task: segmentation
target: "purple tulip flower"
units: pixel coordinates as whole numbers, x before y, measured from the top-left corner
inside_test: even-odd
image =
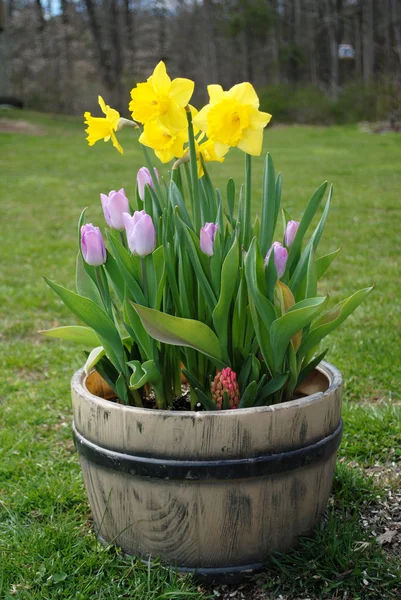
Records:
[[[89,223],[82,226],[81,229],[81,247],[83,256],[86,263],[92,266],[99,266],[105,263],[107,258],[106,250],[101,231],[98,227],[96,227]]]
[[[284,242],[287,248],[289,248],[292,244],[295,238],[295,236],[298,230],[299,224],[299,222],[292,220],[290,220],[287,224],[284,238]]]
[[[124,213],[123,217],[128,241],[128,245],[132,253],[141,257],[145,257],[153,252],[156,246],[156,232],[151,217],[143,210],[141,211],[135,211],[134,215],[130,216],[128,213]]]
[[[154,184],[149,170],[147,167],[143,167],[138,170],[137,177],[138,193],[141,200],[143,201],[145,196],[145,190],[147,184],[154,189]],[[155,167],[154,170],[157,180],[159,180],[158,172]]]
[[[214,240],[216,232],[218,228],[218,224],[210,223],[206,222],[204,226],[200,231],[200,248],[203,253],[210,257],[214,255]]]
[[[273,248],[274,250],[274,261],[277,272],[278,278],[281,278],[285,271],[288,257],[288,253],[287,249],[283,247],[281,243],[276,241],[272,245],[266,255],[264,263],[266,267],[269,259]]]
[[[112,228],[120,231],[124,229],[123,213],[129,212],[129,203],[123,188],[118,191],[112,190],[108,195],[100,194],[100,197],[106,222]]]

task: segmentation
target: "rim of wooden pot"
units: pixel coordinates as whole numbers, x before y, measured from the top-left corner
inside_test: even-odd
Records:
[[[231,409],[214,411],[175,411],[163,409],[152,409],[120,404],[93,394],[88,390],[85,384],[87,378],[90,374],[86,375],[83,367],[74,373],[71,382],[71,386],[74,392],[99,405],[108,410],[112,409],[126,411],[134,411],[138,414],[152,414],[164,418],[173,417],[205,419],[214,418],[235,418],[252,413],[257,413],[278,412],[293,407],[303,407],[330,396],[342,386],[342,377],[341,373],[335,366],[328,362],[322,361],[314,370],[320,372],[328,379],[329,383],[328,388],[324,391],[316,392],[305,397],[267,406],[244,408],[236,410]]]

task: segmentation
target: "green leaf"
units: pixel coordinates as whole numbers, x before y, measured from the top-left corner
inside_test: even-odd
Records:
[[[287,271],[290,271],[296,256],[299,255],[301,249],[304,236],[323,198],[327,188],[328,183],[324,182],[316,191],[312,197],[303,215],[295,237],[290,249],[287,264]]]
[[[256,238],[254,238],[251,243],[250,247],[245,260],[245,272],[249,295],[252,299],[259,314],[267,330],[269,330],[272,323],[276,318],[276,312],[274,306],[263,292],[266,286],[265,279],[263,259],[260,254],[257,244]]]
[[[317,279],[319,280],[325,273],[328,269],[331,264],[341,250],[341,246],[340,248],[328,254],[316,259],[316,263]]]
[[[141,277],[141,273],[138,270],[135,262],[125,247],[111,235],[107,232],[108,241],[113,251],[113,254],[125,282],[135,301],[146,304],[146,300],[140,285],[139,282]]]
[[[259,244],[262,255],[265,256],[272,243],[276,222],[276,186],[275,173],[273,161],[269,153],[268,153],[265,160],[264,169],[262,189],[261,230],[260,228]]]
[[[105,350],[102,345],[97,347],[93,348],[89,354],[86,361],[84,369],[87,376],[90,372],[105,355]],[[132,337],[127,337],[122,340],[125,346],[129,346],[132,341]]]
[[[199,240],[193,232],[185,224],[178,216],[177,219],[179,224],[180,224],[185,236],[188,253],[193,267],[195,271],[200,286],[210,311],[212,313],[216,305],[216,297],[205,274],[199,255],[200,251]]]
[[[130,301],[126,298],[123,305],[123,313],[126,326],[133,339],[141,347],[143,356],[147,358],[154,358],[154,349],[153,347],[155,343],[149,336],[143,326],[138,314],[134,309]]]
[[[195,392],[199,400],[202,404],[205,409],[205,410],[210,411],[218,410],[218,408],[216,404],[201,390],[199,388],[195,388]]]
[[[301,330],[313,320],[323,309],[328,299],[326,298],[311,298],[298,303],[292,307],[281,317],[273,322],[270,329],[271,343],[273,351],[273,363],[276,370],[279,370],[285,354],[287,347],[293,336]]]
[[[115,386],[117,394],[119,398],[123,403],[127,405],[130,404],[128,388],[122,373],[120,373],[117,379]]]
[[[105,356],[105,350],[102,345],[94,348],[93,349],[88,356],[84,367],[87,376],[90,372],[99,361],[100,360]]]
[[[277,221],[280,210],[281,199],[282,189],[282,177],[281,173],[278,173],[275,184],[275,215],[274,219],[275,227],[277,222]]]
[[[232,335],[232,348],[233,352],[237,348],[242,348],[244,342],[246,323],[247,294],[245,277],[242,267],[239,273],[240,282],[234,306],[231,331]]]
[[[108,250],[107,252],[107,259],[104,268],[116,295],[120,302],[123,303],[125,294],[125,282],[118,266],[117,262]]]
[[[226,359],[228,361],[228,352],[229,330],[228,322],[231,315],[230,308],[234,292],[237,286],[237,276],[239,265],[239,251],[237,238],[236,237],[224,261],[222,267],[220,297],[212,315],[213,323]]]
[[[265,405],[265,400],[273,394],[282,388],[286,382],[288,378],[288,373],[283,373],[285,374],[280,374],[273,378],[266,384],[263,387],[259,392],[257,401],[255,405],[257,406],[261,406]]]
[[[255,381],[251,381],[245,390],[241,398],[240,403],[238,408],[247,408],[253,406],[256,397],[257,387],[257,382]]]
[[[66,326],[58,327],[46,330],[40,330],[39,333],[47,337],[51,337],[73,341],[82,344],[91,348],[99,344],[99,339],[95,332],[91,327],[75,326]]]
[[[153,338],[161,342],[173,345],[183,346],[187,346],[200,352],[211,358],[218,367],[226,367],[227,365],[223,362],[221,352],[219,341],[215,334],[208,326],[201,322],[194,320],[177,317],[133,303],[133,305],[138,314],[145,329]]]
[[[330,348],[326,348],[324,351],[308,363],[300,372],[297,379],[296,388],[307,378],[309,374],[313,372],[318,365],[324,358]]]
[[[179,214],[184,223],[191,229],[193,230],[193,225],[186,207],[185,203],[179,190],[175,183],[172,180],[170,184],[170,190],[169,197],[174,213],[177,206]]]
[[[227,186],[227,202],[230,219],[230,221],[232,221],[234,217],[235,195],[235,183],[234,181],[231,177],[228,181]]]
[[[99,340],[105,349],[107,354],[117,369],[123,372],[127,371],[123,344],[119,333],[114,323],[108,315],[96,304],[91,300],[74,293],[50,280],[44,278],[46,282],[59,296],[64,303],[77,317],[83,321],[97,333]]]
[[[322,339],[341,325],[345,320],[362,302],[372,290],[374,286],[360,290],[338,304],[335,307],[324,313],[313,323],[308,334],[302,342],[298,354],[298,360],[303,357],[313,348],[319,344]]]
[[[155,363],[152,359],[141,364],[139,361],[130,361],[128,364],[131,368],[133,372],[130,379],[130,386],[135,389],[138,389],[142,387],[147,383],[157,386],[161,384],[162,378],[160,372],[157,368]]]
[[[331,185],[327,202],[321,218],[299,261],[291,277],[290,283],[290,287],[293,292],[295,297],[298,299],[298,293],[301,288],[303,280],[306,276],[311,247],[316,251],[328,216],[332,194],[333,187]]]
[[[310,249],[309,256],[307,272],[306,285],[305,298],[311,298],[317,296],[317,280],[318,282],[314,248],[313,249],[313,244]]]
[[[98,289],[96,284],[85,268],[85,264],[82,256],[82,252],[78,251],[77,255],[76,266],[76,288],[79,295],[86,297],[92,300],[101,307],[103,307],[103,303]],[[93,272],[93,277],[95,277],[94,269],[92,266]]]

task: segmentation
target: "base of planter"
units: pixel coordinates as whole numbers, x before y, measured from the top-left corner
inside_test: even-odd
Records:
[[[209,583],[215,582],[221,584],[235,584],[244,580],[244,578],[254,575],[262,571],[266,566],[268,562],[260,562],[252,564],[219,568],[191,568],[172,565],[162,565],[166,568],[172,568],[176,571],[183,574],[192,574],[197,580]],[[110,545],[102,536],[98,534],[97,539],[102,545],[106,547]],[[140,559],[143,564],[152,564],[152,560]],[[123,556],[132,557],[132,555],[122,551]]]

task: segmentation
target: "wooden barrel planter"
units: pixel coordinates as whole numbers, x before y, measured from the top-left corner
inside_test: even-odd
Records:
[[[201,575],[214,577],[223,574],[228,577],[262,568],[271,552],[287,550],[296,545],[298,537],[310,534],[324,512],[331,489],[337,449],[342,438],[341,405],[342,379],[338,370],[328,363],[322,363],[298,390],[300,398],[286,403],[265,407],[213,412],[176,412],[128,407],[103,399],[91,378],[86,378],[82,368],[72,378],[72,389],[74,420],[73,429],[89,501],[99,536],[105,541],[116,543],[124,552],[146,559],[155,558],[182,571],[195,571]]]

